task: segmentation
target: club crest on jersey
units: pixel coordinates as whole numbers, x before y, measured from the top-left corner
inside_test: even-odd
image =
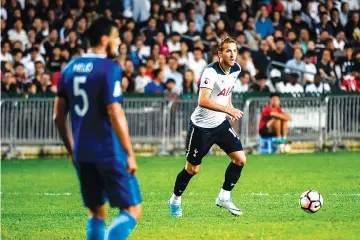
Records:
[[[219,96],[229,96],[234,88],[234,86],[232,87],[227,88],[229,89],[224,88],[219,94],[216,95]]]
[[[207,84],[209,83],[209,78],[205,78],[204,83]]]

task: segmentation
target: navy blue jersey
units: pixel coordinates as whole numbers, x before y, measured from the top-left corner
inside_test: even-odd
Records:
[[[71,61],[62,72],[58,85],[58,96],[66,99],[69,109],[71,118],[72,130],[74,141],[74,160],[81,162],[92,162],[97,163],[113,161],[127,161],[127,156],[115,132],[112,127],[107,111],[107,105],[116,102],[122,103],[123,99],[121,87],[121,77],[122,71],[117,63],[106,58],[102,55],[92,53],[88,53]]]

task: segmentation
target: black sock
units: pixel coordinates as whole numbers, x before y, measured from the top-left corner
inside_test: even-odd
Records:
[[[181,196],[182,194],[185,190],[189,182],[194,175],[189,174],[184,168],[177,176],[174,188],[174,194],[177,196]]]
[[[223,184],[222,189],[226,190],[227,191],[232,191],[232,190],[234,186],[237,182],[241,175],[241,172],[243,168],[243,166],[236,165],[232,161],[228,166],[225,173],[225,180]]]

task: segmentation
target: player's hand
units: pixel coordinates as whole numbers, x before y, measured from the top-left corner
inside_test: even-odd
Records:
[[[128,166],[127,170],[130,174],[135,175],[138,167],[137,168],[137,163],[134,155],[129,155],[127,159]]]
[[[244,114],[241,110],[235,108],[229,107],[228,109],[227,107],[227,112],[230,116],[231,121],[239,120]]]

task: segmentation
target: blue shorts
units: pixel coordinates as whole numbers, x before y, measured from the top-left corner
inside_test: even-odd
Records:
[[[136,177],[127,172],[125,165],[118,162],[104,163],[76,162],[76,168],[80,184],[81,192],[84,205],[89,208],[92,208],[103,205],[108,200],[111,207],[118,207],[122,209],[139,204],[141,203],[142,199],[139,184]]]
[[[226,120],[218,126],[214,128],[202,128],[195,125],[190,120],[187,137],[186,144],[186,154],[187,160],[190,164],[195,165],[200,165],[204,156],[208,153],[213,144],[216,144],[227,154],[238,151],[242,151],[243,149],[240,139],[230,124],[228,120]]]

